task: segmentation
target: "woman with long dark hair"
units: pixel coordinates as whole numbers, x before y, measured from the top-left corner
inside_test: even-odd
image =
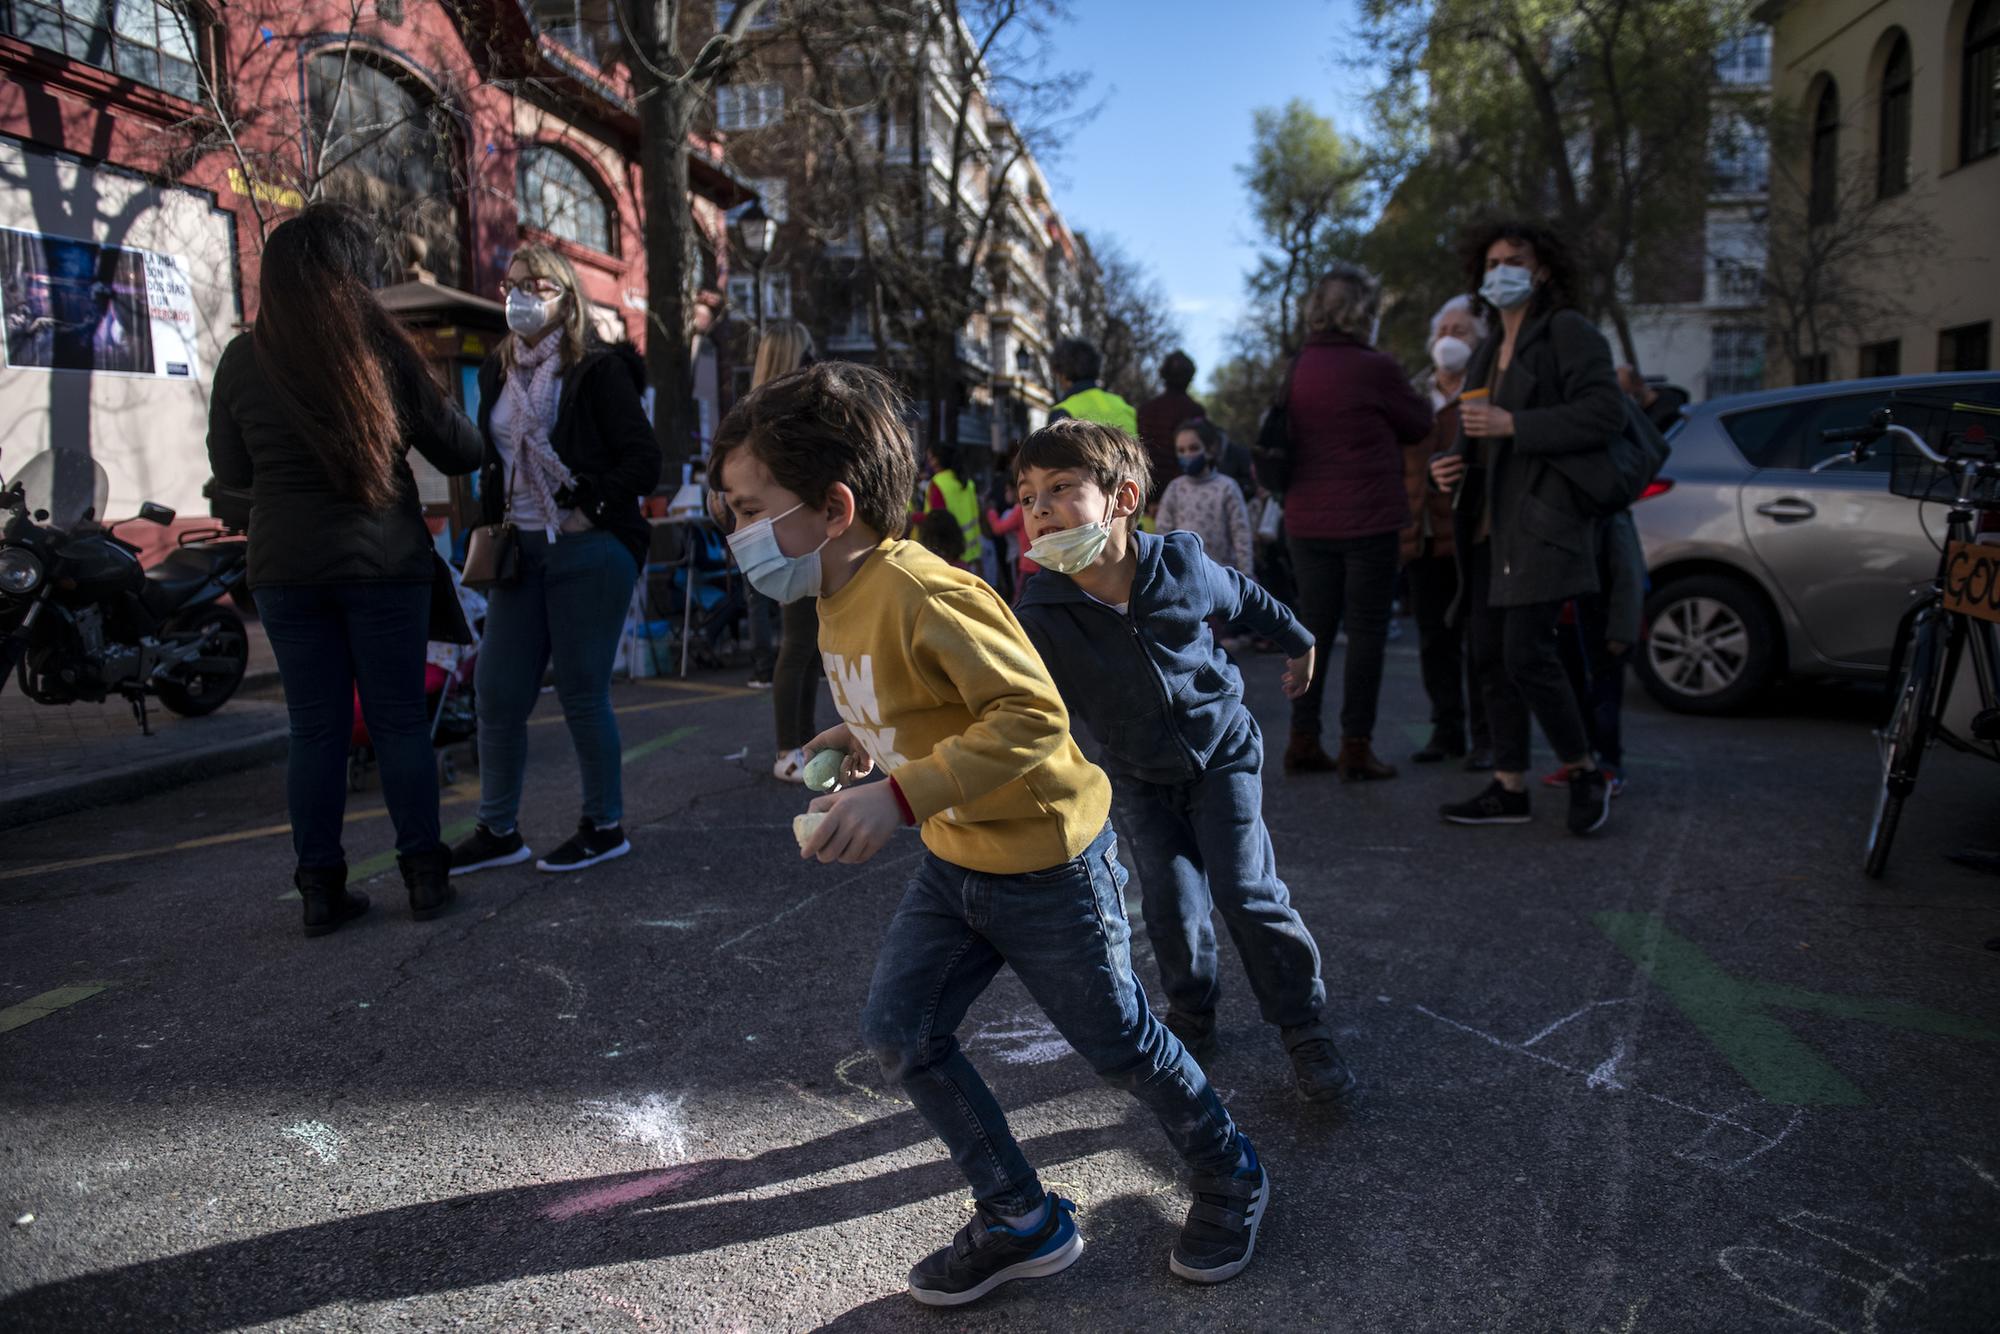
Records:
[[[643,405],[644,363],[629,344],[606,345],[591,330],[588,304],[569,260],[549,247],[528,245],[513,255],[502,287],[511,334],[480,371],[480,428],[487,444],[480,493],[488,524],[510,518],[517,537],[517,574],[491,591],[477,676],[481,788],[477,828],[451,855],[454,875],[523,862],[533,855],[517,826],[527,761],[527,723],[549,665],[580,768],[582,811],[576,834],[536,864],[544,872],[578,871],[628,853],[631,847],[622,830],[622,750],[609,692],[616,652],[651,535],[639,501],[657,487],[663,458]]]
[[[374,236],[355,216],[333,206],[315,205],[273,229],[263,252],[255,326],[231,342],[217,366],[211,395],[208,449],[217,481],[252,490],[248,577],[279,666],[291,722],[287,790],[306,935],[322,935],[367,909],[367,896],[348,888],[342,840],[348,751],[357,686],[375,751],[413,917],[435,917],[451,898],[448,849],[440,842],[438,789],[423,688],[436,556],[406,455],[412,448],[447,475],[471,472],[481,459],[478,432],[438,389],[415,345],[376,300],[367,280],[374,267]]]
[[[1465,617],[1473,672],[1484,694],[1494,754],[1495,778],[1482,794],[1441,808],[1444,819],[1461,824],[1523,824],[1531,818],[1527,781],[1532,713],[1568,774],[1570,830],[1580,835],[1596,831],[1609,818],[1610,789],[1594,758],[1578,701],[1558,657],[1555,627],[1564,601],[1599,591],[1597,521],[1550,459],[1605,448],[1625,424],[1625,409],[1606,339],[1572,304],[1573,266],[1561,237],[1536,223],[1507,221],[1473,228],[1461,251],[1477,313],[1498,324],[1468,363],[1460,403],[1460,435],[1452,448],[1431,460],[1430,474],[1440,488],[1453,492],[1454,540],[1461,573],[1458,615]]]

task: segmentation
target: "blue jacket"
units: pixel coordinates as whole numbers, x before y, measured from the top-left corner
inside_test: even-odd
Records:
[[[1184,783],[1200,776],[1243,712],[1241,676],[1216,644],[1206,622],[1210,616],[1239,621],[1279,643],[1288,657],[1302,656],[1315,642],[1295,616],[1256,583],[1208,558],[1195,534],[1176,531],[1163,537],[1135,532],[1138,568],[1126,614],[1122,615],[1083,592],[1068,575],[1039,571],[1027,583],[1016,611],[1073,715],[1082,719],[1102,748],[1104,765],[1115,773],[1153,783]]]

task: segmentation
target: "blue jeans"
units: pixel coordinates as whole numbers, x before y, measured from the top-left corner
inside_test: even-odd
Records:
[[[358,689],[400,855],[411,856],[439,848],[439,795],[424,684],[431,597],[430,583],[259,584],[253,595],[279,667],[289,715],[287,794],[297,865],[306,870],[344,865],[342,839],[355,694]]]
[[[545,670],[553,660],[556,691],[578,758],[583,790],[583,816],[599,828],[622,821],[621,743],[609,692],[615,658],[638,572],[630,551],[610,533],[594,529],[549,540],[540,530],[520,532],[519,578],[510,585],[492,590],[475,678],[481,774],[480,823],[499,835],[516,829],[527,761],[527,721],[538,699]]]
[[[1113,787],[1118,821],[1131,843],[1140,878],[1145,917],[1171,1010],[1197,1017],[1212,1016],[1220,993],[1217,940],[1212,915],[1218,909],[1242,960],[1265,1021],[1285,1029],[1318,1029],[1326,1000],[1317,948],[1276,871],[1272,842],[1261,818],[1263,746],[1257,725],[1246,711],[1217,749],[1206,771],[1191,782],[1164,786],[1118,776]]]
[[[981,875],[926,854],[887,930],[862,1018],[863,1037],[889,1078],[899,1084],[944,1143],[981,1204],[1005,1216],[1033,1213],[1045,1198],[1042,1185],[1011,1133],[996,1099],[962,1052],[955,1033],[971,1005],[1005,964],[1011,967],[1060,1034],[1106,1081],[1126,1089],[1154,1112],[1174,1147],[1195,1172],[1227,1172],[1239,1161],[1236,1127],[1196,1062],[1150,1010],[1132,970],[1122,890],[1127,875],[1117,861],[1115,837],[1107,827],[1078,858],[1045,871],[1017,876]]]

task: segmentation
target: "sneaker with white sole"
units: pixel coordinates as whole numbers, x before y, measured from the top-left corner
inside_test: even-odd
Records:
[[[537,869],[547,872],[568,872],[579,871],[625,855],[631,851],[631,846],[618,824],[599,828],[586,819],[580,821],[577,833],[552,853],[536,863]]]
[[[469,874],[483,870],[519,864],[534,856],[518,830],[496,835],[482,824],[478,824],[471,836],[451,849],[450,874],[454,876]]]
[[[805,782],[804,771],[807,758],[802,748],[796,748],[778,755],[773,765],[773,776],[782,781],[801,785]]]
[[[959,1306],[974,1302],[1013,1279],[1047,1277],[1065,1270],[1080,1256],[1084,1243],[1072,1216],[1076,1206],[1066,1198],[1047,1196],[1048,1215],[1037,1229],[1016,1232],[982,1206],[948,1246],[923,1259],[909,1273],[909,1293],[917,1302],[933,1306]]]
[[[1613,792],[1605,771],[1593,768],[1574,770],[1569,777],[1570,800],[1567,821],[1570,832],[1580,836],[1597,832],[1608,822]]]
[[[1239,1134],[1238,1141],[1246,1165],[1227,1175],[1197,1175],[1192,1182],[1193,1201],[1170,1257],[1170,1272],[1187,1281],[1213,1285],[1236,1277],[1249,1264],[1270,1197],[1269,1178],[1248,1138]]]

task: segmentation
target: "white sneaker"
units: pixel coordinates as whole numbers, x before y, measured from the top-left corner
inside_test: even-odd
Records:
[[[803,749],[799,748],[779,755],[774,763],[773,770],[774,777],[782,781],[803,785],[806,759]]]

